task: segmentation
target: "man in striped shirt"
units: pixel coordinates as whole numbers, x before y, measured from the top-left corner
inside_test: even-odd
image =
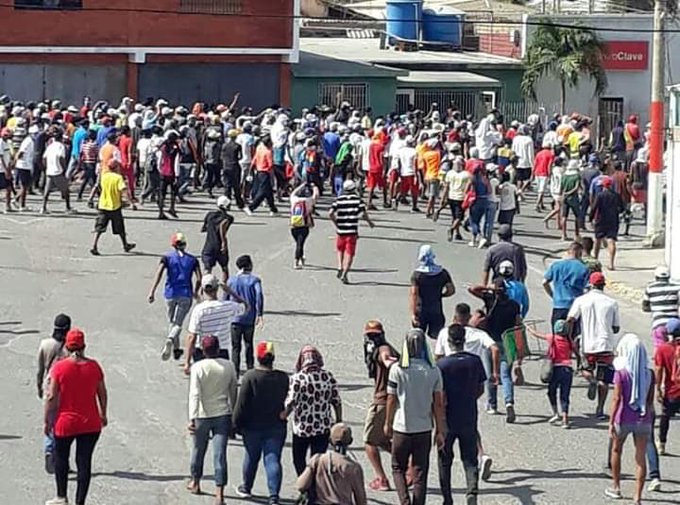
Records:
[[[668,268],[664,266],[658,266],[654,273],[656,279],[646,287],[643,298],[642,307],[643,312],[652,312],[652,333],[659,327],[664,327],[669,319],[678,317],[678,309],[680,301],[680,285],[670,281],[670,273]]]
[[[356,251],[356,246],[358,238],[359,218],[363,217],[372,229],[374,225],[367,212],[366,207],[356,192],[356,183],[350,179],[343,182],[343,193],[332,205],[329,216],[335,225],[337,234],[336,243],[338,262],[337,276],[344,284],[348,284],[348,273],[351,267]]]
[[[218,292],[220,285],[217,277],[212,274],[205,274],[201,280],[201,284],[204,300],[193,308],[190,318],[185,346],[185,355],[184,374],[189,375],[192,361],[198,361],[204,358],[200,343],[202,338],[209,335],[216,336],[219,341],[219,357],[229,359],[229,349],[231,349],[231,324],[236,317],[242,315],[250,309],[248,303],[236,293],[225,285],[221,285],[230,300],[218,300]]]

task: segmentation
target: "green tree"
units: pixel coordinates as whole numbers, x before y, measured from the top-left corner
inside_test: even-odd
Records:
[[[524,95],[536,100],[536,86],[544,76],[558,80],[560,84],[560,106],[563,114],[566,107],[566,90],[577,86],[582,75],[588,75],[595,85],[595,96],[603,93],[607,87],[607,77],[602,63],[603,51],[603,44],[594,31],[586,27],[566,28],[556,26],[548,19],[540,19],[541,23],[533,34],[526,50],[526,55],[523,61],[525,69],[521,87]]]

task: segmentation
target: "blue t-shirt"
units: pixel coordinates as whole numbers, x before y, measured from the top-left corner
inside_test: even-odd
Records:
[[[528,291],[526,287],[522,282],[515,280],[505,280],[506,292],[509,298],[519,304],[520,308],[520,313],[523,319],[525,318],[529,310],[530,305]]]
[[[164,295],[166,299],[179,298],[191,298],[193,294],[192,277],[194,271],[198,265],[197,258],[186,252],[180,255],[177,250],[166,253],[162,258],[161,262],[166,268],[166,279]]]
[[[333,132],[326,132],[322,138],[322,144],[325,155],[334,161],[339,149],[341,144],[339,135]]]
[[[437,366],[440,370],[443,382],[443,389],[446,400],[446,414],[447,426],[450,432],[459,433],[476,433],[478,413],[477,400],[480,387],[487,379],[482,361],[477,355],[466,352],[460,352],[448,356],[437,361]]]
[[[233,319],[234,323],[246,326],[253,325],[257,316],[262,316],[263,312],[263,295],[261,281],[257,276],[247,272],[243,272],[229,278],[227,283],[228,287],[248,303],[249,310],[242,315],[238,316]]]
[[[589,269],[583,262],[578,259],[573,258],[558,261],[552,264],[544,274],[544,278],[552,283],[553,299],[553,307],[557,309],[569,309],[573,303],[575,299],[583,294],[589,282]]]
[[[81,147],[88,134],[87,130],[82,127],[78,127],[73,136],[72,143],[72,147],[71,156],[76,159],[80,158]]]

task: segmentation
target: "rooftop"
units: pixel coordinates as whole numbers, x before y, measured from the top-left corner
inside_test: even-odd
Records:
[[[488,77],[468,72],[461,72],[411,71],[407,75],[398,77],[399,84],[407,84],[413,87],[431,87],[433,83],[441,84],[448,88],[457,87],[461,88],[478,87],[498,88],[503,86],[498,80]]]
[[[373,78],[407,76],[409,72],[404,70],[389,68],[364,62],[358,62],[315,54],[301,50],[299,63],[292,65],[292,72],[294,76],[299,78],[314,77],[355,78],[353,77]]]
[[[537,8],[492,0],[427,0],[424,7],[429,8],[447,7],[470,13],[477,13],[481,12],[492,13],[497,16],[512,15],[518,15],[538,12]],[[337,2],[337,0],[328,3],[336,4],[341,3],[344,8],[375,19],[385,19],[386,0],[366,0],[355,2]]]
[[[423,68],[443,67],[447,70],[471,70],[492,67],[499,69],[522,69],[521,61],[511,58],[476,52],[457,51],[453,52],[424,50],[416,51],[398,51],[394,49],[380,49],[380,39],[316,38],[300,38],[300,49],[306,52],[331,58],[381,65],[425,69]]]

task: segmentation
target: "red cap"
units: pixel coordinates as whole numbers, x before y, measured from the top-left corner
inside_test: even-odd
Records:
[[[79,328],[74,328],[69,330],[66,336],[65,341],[65,347],[70,351],[74,351],[81,350],[85,348],[85,335]]]
[[[593,272],[590,276],[589,281],[591,286],[602,286],[606,283],[604,275],[600,272]]]
[[[613,179],[611,177],[607,176],[604,176],[602,180],[602,186],[606,188],[611,188],[613,183]]]
[[[268,354],[272,356],[275,355],[273,342],[262,341],[257,344],[256,351],[256,356],[258,360],[264,359]]]

